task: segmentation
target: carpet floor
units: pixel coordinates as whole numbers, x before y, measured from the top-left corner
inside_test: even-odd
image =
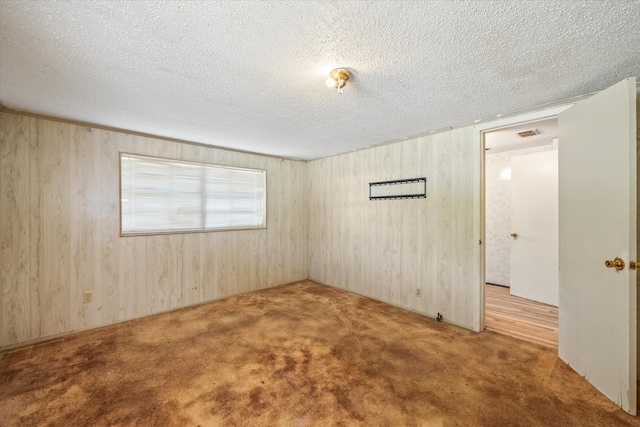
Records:
[[[476,333],[343,291],[305,281],[67,336],[57,339],[0,353],[0,426],[52,425],[67,426],[352,426],[636,426],[640,423],[610,402],[558,358],[556,351],[492,332]]]

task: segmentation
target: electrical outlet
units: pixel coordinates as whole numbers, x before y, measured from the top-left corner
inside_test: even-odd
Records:
[[[422,289],[418,288],[416,290],[416,297],[421,297],[421,290]]]
[[[91,291],[84,291],[83,294],[83,302],[84,304],[91,303],[93,300],[93,292]]]

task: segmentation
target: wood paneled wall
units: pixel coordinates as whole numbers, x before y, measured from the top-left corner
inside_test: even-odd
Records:
[[[446,321],[479,331],[482,324],[482,267],[480,262],[481,154],[480,130],[471,127],[309,162],[310,214],[309,249],[309,278],[434,317],[440,312]],[[427,177],[427,199],[369,201],[369,182],[409,178]]]
[[[86,127],[50,120],[3,112],[0,116],[0,263],[2,270],[0,302],[0,347],[143,316],[193,304],[307,278],[308,274],[308,208],[306,163],[247,154]],[[254,230],[129,237],[119,236],[119,151],[267,170],[267,230]],[[93,303],[83,304],[82,291],[93,291]]]

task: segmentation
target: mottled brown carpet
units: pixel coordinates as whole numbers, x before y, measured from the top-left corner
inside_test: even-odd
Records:
[[[264,426],[628,426],[640,424],[609,401],[557,358],[553,350],[490,332],[478,334],[346,292],[306,281],[64,337],[56,340],[5,352],[0,355],[0,426],[58,425],[63,426],[139,425],[144,426],[212,426],[217,425]]]

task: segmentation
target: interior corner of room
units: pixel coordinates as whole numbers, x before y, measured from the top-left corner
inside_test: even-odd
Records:
[[[35,396],[30,384],[50,385],[29,359],[46,354],[61,367],[71,352],[78,373],[89,359],[105,370],[127,359],[119,353],[107,361],[105,348],[135,343],[145,356],[161,349],[179,351],[179,325],[191,324],[189,340],[215,342],[204,329],[217,321],[216,359],[201,353],[165,380],[189,378],[179,397],[166,398],[141,385],[122,382],[170,418],[139,418],[149,422],[202,425],[213,422],[313,423],[313,403],[294,401],[296,392],[269,389],[269,380],[295,384],[311,402],[322,401],[322,411],[338,416],[332,424],[375,422],[375,415],[389,425],[419,424],[427,419],[435,425],[482,419],[473,405],[461,409],[456,403],[493,402],[488,424],[572,425],[588,413],[597,423],[636,423],[638,359],[638,249],[640,110],[637,45],[624,51],[604,29],[616,24],[629,39],[637,40],[640,3],[570,5],[544,1],[545,12],[516,4],[504,11],[523,25],[531,15],[577,17],[593,8],[599,27],[587,20],[552,38],[558,24],[540,23],[548,32],[506,22],[486,3],[398,2],[231,2],[170,4],[159,2],[151,15],[143,2],[109,4],[2,2],[0,84],[0,370],[5,408],[14,409],[12,423],[44,421],[48,396],[39,395],[40,408],[19,408],[9,386],[25,372],[22,395]],[[207,210],[206,167],[256,172],[259,217],[254,223],[193,228],[141,229],[122,224],[132,202],[123,192],[123,157],[163,160],[191,170],[166,186],[195,185],[189,203],[171,208],[175,217]],[[531,59],[515,49],[494,66],[480,47],[502,50],[506,42],[522,43],[535,35],[552,47]],[[58,409],[71,400],[100,402],[99,391],[51,377]],[[266,329],[248,333],[257,340],[270,337],[281,354],[235,341],[229,323],[247,330],[257,324]],[[395,398],[383,404],[393,415],[379,414],[368,393],[391,391]],[[562,36],[582,59],[561,68]],[[258,359],[241,359],[218,350],[233,341]],[[427,22],[448,22],[462,12],[468,29],[455,19],[435,39]],[[338,358],[363,377],[340,371],[341,380],[328,375]],[[428,384],[429,375],[462,373],[456,381]],[[378,16],[388,16],[390,40],[378,37]],[[459,34],[465,35],[472,60],[457,56]],[[309,335],[300,327],[314,316],[313,330],[337,341]],[[310,366],[319,367],[319,383],[302,381]],[[205,380],[190,372],[212,365],[218,370]],[[401,396],[405,385],[391,386],[399,377],[410,381],[412,396]],[[331,342],[321,355],[309,353],[310,343]],[[151,371],[160,356],[133,365]],[[268,367],[270,380],[254,375],[260,364]],[[593,33],[595,47],[585,48],[584,35]],[[519,411],[515,420],[498,402]],[[251,211],[239,198],[236,211]],[[588,55],[600,45],[598,62]],[[487,86],[481,76],[499,76]],[[384,323],[385,338],[373,334]],[[482,368],[482,357],[497,365]],[[282,409],[265,417],[267,407]],[[354,66],[339,62],[354,57]],[[327,30],[342,25],[338,35]],[[108,420],[121,420],[115,410]]]

